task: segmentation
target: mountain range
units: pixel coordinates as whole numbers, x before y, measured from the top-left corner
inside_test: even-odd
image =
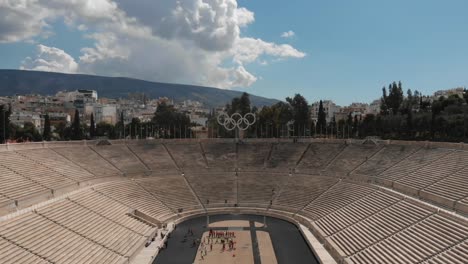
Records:
[[[0,96],[8,96],[29,94],[52,95],[64,90],[71,91],[79,89],[88,89],[97,91],[99,97],[114,98],[123,98],[127,97],[129,93],[144,93],[150,98],[167,97],[177,102],[185,100],[193,100],[198,101],[209,107],[213,107],[222,106],[229,102],[235,97],[240,97],[243,92],[201,86],[153,82],[142,80],[123,77],[108,77],[78,74],[69,74],[49,72],[18,70],[0,70]],[[252,95],[250,95],[251,104],[258,107],[275,104],[279,100]]]

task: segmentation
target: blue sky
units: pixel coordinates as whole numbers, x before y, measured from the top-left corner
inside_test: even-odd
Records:
[[[76,61],[79,72],[109,75],[125,75],[132,77],[166,81],[223,86],[263,96],[281,99],[299,92],[311,102],[321,99],[331,99],[341,105],[353,102],[369,102],[381,96],[381,87],[393,81],[402,81],[405,88],[416,89],[428,95],[436,90],[468,85],[468,1],[457,0],[441,1],[432,0],[392,1],[358,0],[297,1],[237,0],[238,7],[244,7],[252,13],[255,19],[239,26],[241,37],[248,40],[261,39],[263,43],[288,44],[289,55],[276,55],[281,52],[261,50],[252,61],[231,62],[235,57],[225,56],[221,63],[217,59],[221,52],[232,53],[231,49],[221,45],[214,50],[200,45],[185,57],[195,56],[194,61],[182,58],[159,55],[147,66],[159,69],[158,60],[169,66],[162,69],[165,73],[146,72],[140,69],[137,63],[129,62],[125,68],[115,68],[115,61],[121,57],[112,57],[112,61],[79,61],[84,53],[94,54],[98,52],[109,54],[95,47],[120,47],[116,43],[108,44],[104,39],[103,24],[96,25],[96,19],[91,20],[81,19],[65,25],[66,17],[44,18],[48,25],[40,31],[53,31],[52,36],[44,37],[41,33],[17,40],[0,42],[0,68],[15,68],[36,69],[42,58],[36,54],[38,44],[62,50]],[[161,33],[163,37],[174,42],[175,46],[200,41],[196,35],[187,35],[168,36]],[[197,79],[196,69],[178,66],[179,62],[189,65],[201,59],[200,70],[207,69],[203,79]],[[142,21],[146,21],[143,13],[127,8],[118,3],[118,7]],[[121,50],[127,48],[136,54],[139,50],[135,50],[118,35]],[[195,72],[181,77],[170,77],[172,72]],[[290,38],[283,38],[280,34],[291,30],[296,34]],[[162,25],[144,24],[156,32]],[[78,24],[85,24],[89,29],[85,31],[78,30]],[[103,36],[91,38],[85,36],[96,32]],[[27,57],[32,58],[33,63],[21,63]],[[82,52],[85,47],[92,47],[94,52]],[[218,75],[210,76],[214,69],[221,70]],[[237,69],[226,69],[230,67],[242,67],[245,71]],[[184,46],[184,50],[192,50],[192,46]],[[240,73],[244,79],[234,80]],[[76,7],[76,13],[82,12],[81,7]],[[0,19],[0,31],[3,23],[9,25]],[[222,78],[223,74],[230,77]]]
[[[436,90],[468,85],[468,1],[405,1],[400,0],[386,1],[364,0],[342,1],[333,0],[321,1],[289,1],[287,6],[277,1],[245,1],[240,2],[255,12],[256,21],[249,29],[247,33],[269,39],[280,40],[277,32],[292,29],[296,34],[296,38],[292,40],[293,45],[309,55],[303,59],[278,63],[266,68],[256,67],[254,71],[258,71],[264,78],[253,85],[250,91],[260,94],[270,94],[279,99],[293,92],[300,92],[310,101],[325,98],[332,99],[343,105],[353,101],[369,101],[381,95],[381,87],[393,81],[401,80],[406,88],[416,89],[427,94]]]

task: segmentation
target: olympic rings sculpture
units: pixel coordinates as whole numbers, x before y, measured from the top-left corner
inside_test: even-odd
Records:
[[[231,131],[237,128],[241,130],[246,130],[256,122],[256,116],[252,113],[248,113],[243,116],[239,113],[235,113],[230,116],[226,113],[222,113],[218,115],[217,120],[218,124],[219,124],[225,128],[226,130]]]

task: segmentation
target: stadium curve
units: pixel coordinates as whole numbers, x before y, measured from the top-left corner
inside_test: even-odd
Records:
[[[172,230],[173,225],[197,216],[231,213],[265,215],[283,219],[308,228],[338,263],[466,263],[468,256],[468,145],[461,143],[414,142],[369,140],[281,139],[248,139],[237,143],[232,139],[201,140],[82,141],[70,142],[50,142],[0,145],[0,249],[0,257],[4,263],[133,263],[141,260],[141,253],[152,246],[146,247],[154,237],[153,246],[164,242],[167,236],[160,236]]]

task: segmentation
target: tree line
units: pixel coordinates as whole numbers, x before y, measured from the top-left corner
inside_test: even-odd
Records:
[[[163,102],[158,107],[151,121],[147,122],[143,122],[137,118],[132,118],[131,123],[125,124],[124,120],[124,113],[120,112],[119,120],[115,125],[105,122],[95,123],[95,119],[93,114],[91,114],[89,124],[82,122],[79,111],[76,109],[70,126],[65,122],[59,122],[54,125],[55,131],[52,131],[52,127],[50,118],[48,114],[44,114],[44,127],[42,133],[36,127],[33,123],[27,122],[21,127],[10,122],[11,108],[0,104],[0,142],[5,143],[7,138],[17,142],[32,141],[45,141],[56,140],[60,141],[73,140],[93,139],[100,138],[114,139],[133,138],[131,139],[152,137],[165,138],[189,138],[194,136],[190,129],[193,125],[187,115],[176,111],[172,105],[168,105]]]
[[[380,100],[380,111],[376,114],[358,114],[348,113],[347,117],[337,121],[333,116],[328,123],[322,100],[319,101],[318,113],[315,120],[311,119],[311,106],[303,96],[299,94],[270,106],[265,106],[260,109],[250,106],[249,94],[245,93],[239,98],[235,98],[225,107],[229,115],[235,112],[243,114],[249,112],[255,113],[258,121],[246,131],[245,136],[250,137],[319,137],[342,138],[356,138],[377,137],[382,139],[405,140],[423,140],[457,142],[468,142],[468,92],[465,88],[462,95],[453,94],[447,97],[442,96],[434,100],[416,90],[407,89],[405,96],[402,83],[394,82],[382,88],[382,96]],[[208,131],[211,137],[235,137],[234,131],[225,131],[218,123],[213,113],[208,121]]]
[[[382,88],[382,96],[380,100],[380,113],[361,115],[350,113],[344,118],[337,121],[333,116],[328,123],[323,103],[320,99],[316,120],[311,119],[311,106],[303,96],[298,94],[270,106],[265,106],[260,109],[251,105],[249,94],[244,92],[240,97],[233,98],[231,102],[225,105],[225,112],[230,116],[235,113],[239,113],[243,116],[248,113],[255,113],[257,122],[242,133],[244,137],[268,138],[273,137],[310,137],[355,138],[378,137],[383,139],[406,140],[424,140],[458,142],[468,142],[468,92],[465,88],[462,96],[453,95],[432,100],[418,91],[407,90],[405,96],[401,82],[394,82]],[[70,127],[63,122],[56,125],[54,134],[51,130],[51,122],[47,113],[44,118],[44,130],[41,134],[32,123],[25,123],[23,127],[18,127],[10,123],[11,108],[0,104],[0,138],[2,143],[7,139],[39,141],[44,140],[76,140],[100,138],[104,137],[110,139],[155,137],[160,138],[191,138],[195,136],[192,130],[194,125],[186,114],[178,112],[172,105],[161,103],[158,107],[151,121],[142,123],[138,118],[133,118],[129,124],[124,124],[124,114],[120,112],[119,121],[114,125],[103,122],[96,124],[92,114],[89,126],[80,121],[80,115],[77,109]],[[236,137],[236,130],[227,130],[218,123],[217,112],[213,109],[209,114],[205,129],[208,137]]]

